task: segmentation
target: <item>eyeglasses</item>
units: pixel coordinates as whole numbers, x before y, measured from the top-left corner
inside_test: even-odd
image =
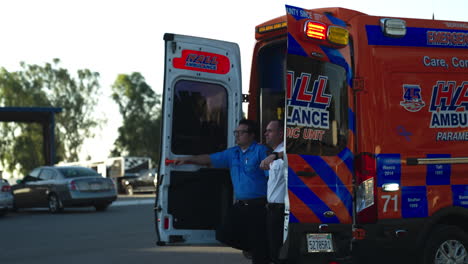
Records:
[[[250,133],[249,132],[248,130],[235,130],[233,131],[234,135],[242,135],[246,133]]]

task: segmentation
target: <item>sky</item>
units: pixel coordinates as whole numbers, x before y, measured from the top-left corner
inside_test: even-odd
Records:
[[[1,36],[0,45],[0,66],[10,71],[18,70],[21,61],[31,64],[43,64],[57,58],[61,59],[61,66],[75,73],[77,69],[86,68],[100,73],[100,81],[103,94],[95,115],[108,120],[95,133],[95,137],[86,140],[80,158],[90,157],[94,160],[106,159],[117,136],[117,130],[122,121],[116,105],[110,98],[111,86],[118,74],[130,74],[134,72],[140,72],[155,92],[162,94],[163,76],[164,44],[163,37],[164,33],[172,33],[196,36],[235,42],[240,45],[243,80],[243,92],[247,93],[252,52],[255,43],[254,34],[255,26],[268,20],[285,14],[285,4],[296,6],[308,9],[328,7],[342,7],[359,11],[370,15],[394,17],[407,17],[431,19],[434,13],[435,18],[442,20],[468,21],[468,0],[394,0],[390,1],[360,0],[288,0],[284,1],[272,0],[236,1],[214,0],[111,0],[0,0],[0,13]]]

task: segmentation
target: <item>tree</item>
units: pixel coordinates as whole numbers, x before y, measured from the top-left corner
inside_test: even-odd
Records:
[[[143,156],[150,157],[154,161],[159,160],[160,124],[161,117],[160,110],[160,95],[156,94],[146,82],[143,76],[139,73],[132,73],[131,75],[119,74],[112,87],[112,98],[117,104],[123,119],[123,124],[118,130],[118,137],[114,144],[114,148],[111,153],[112,156]]]
[[[21,70],[14,72],[9,72],[4,68],[0,68],[0,105],[14,107],[63,107],[62,113],[56,115],[56,147],[57,161],[62,160],[74,161],[78,159],[80,148],[85,138],[92,136],[92,131],[101,121],[92,116],[100,95],[99,74],[86,69],[78,70],[76,76],[72,76],[67,69],[59,67],[60,59],[54,59],[52,63],[47,63],[43,66],[37,65],[29,65],[23,62],[21,64]],[[0,159],[3,165],[10,171],[17,169],[24,173],[44,163],[44,157],[42,157],[42,131],[40,125],[23,123],[3,123],[0,129],[4,137],[0,141]]]

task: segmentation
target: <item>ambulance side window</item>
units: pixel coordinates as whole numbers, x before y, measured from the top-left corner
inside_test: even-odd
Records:
[[[227,92],[225,88],[218,84],[186,80],[180,80],[175,84],[174,93],[173,109],[172,128],[172,153],[179,154],[192,155],[213,153],[223,150],[227,147]]]

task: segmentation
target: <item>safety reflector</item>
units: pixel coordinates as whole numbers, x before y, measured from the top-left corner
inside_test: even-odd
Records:
[[[353,236],[353,238],[357,240],[361,240],[365,239],[366,235],[366,231],[364,229],[360,228],[353,228],[352,232]]]
[[[318,22],[311,21],[307,21],[305,25],[305,33],[307,37],[320,40],[325,40],[326,38],[327,29],[326,25]]]
[[[164,219],[164,228],[165,230],[169,229],[169,219],[170,218],[166,217]]]

